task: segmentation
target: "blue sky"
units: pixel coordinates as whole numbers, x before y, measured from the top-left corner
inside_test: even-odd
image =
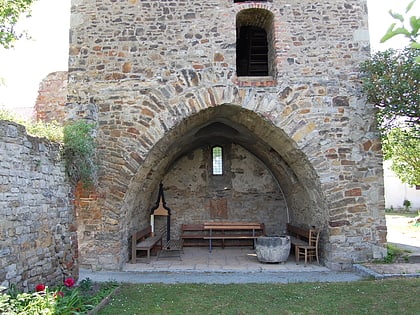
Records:
[[[0,47],[0,78],[3,78],[5,85],[0,86],[0,107],[10,108],[32,107],[35,103],[38,92],[39,83],[51,72],[67,70],[67,60],[70,17],[70,0],[38,0],[33,6],[32,18],[22,20],[19,24],[20,28],[29,30],[32,39],[17,42],[14,49],[6,50]],[[402,14],[410,0],[368,0],[371,45],[374,50],[382,50],[391,46],[396,47],[404,46],[402,37],[380,45],[379,41],[393,20],[387,12],[391,9]],[[416,3],[416,7],[410,12],[419,14],[420,3]]]

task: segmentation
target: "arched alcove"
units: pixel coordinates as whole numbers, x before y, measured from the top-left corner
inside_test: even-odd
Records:
[[[127,212],[126,223],[131,231],[147,224],[149,211],[156,198],[159,183],[163,181],[168,183],[168,190],[165,194],[167,203],[171,206],[176,224],[181,224],[185,220],[187,211],[198,211],[190,206],[198,201],[188,202],[186,195],[176,196],[177,181],[171,181],[170,172],[186,174],[181,169],[187,165],[194,167],[204,167],[205,163],[198,162],[216,144],[226,145],[231,155],[230,163],[236,163],[239,155],[247,158],[255,168],[260,170],[262,175],[272,179],[277,184],[277,190],[268,192],[256,189],[255,196],[262,203],[264,198],[270,199],[269,213],[262,214],[270,221],[275,220],[280,221],[269,225],[269,232],[280,233],[287,222],[305,225],[315,225],[323,229],[326,224],[326,206],[317,177],[307,157],[298,149],[293,141],[286,134],[263,117],[251,111],[236,105],[225,104],[205,109],[185,119],[167,133],[151,150],[143,165],[131,183],[124,202]],[[227,186],[235,182],[231,175],[229,182],[220,181],[212,184],[207,181],[207,186],[216,185],[213,189],[206,188],[207,197],[197,196],[193,198],[202,198],[204,204],[201,213],[205,212],[209,200],[216,196],[219,189],[221,198],[226,198],[232,207],[228,211],[237,210],[241,203],[248,209],[246,205],[248,199],[241,195],[241,200],[237,201],[231,200],[232,196],[223,192]],[[264,220],[260,215],[247,211],[246,215],[251,215],[253,220]],[[233,219],[240,219],[241,211],[237,211]],[[200,176],[206,172],[197,172],[193,176]],[[182,187],[182,195],[189,188]],[[277,197],[278,206],[277,210],[274,204]],[[182,218],[176,219],[177,212]],[[171,197],[175,206],[171,204]],[[179,206],[183,203],[184,207]]]

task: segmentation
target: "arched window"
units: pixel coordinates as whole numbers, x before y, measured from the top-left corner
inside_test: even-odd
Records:
[[[240,11],[237,15],[236,20],[237,39],[236,46],[236,58],[237,76],[274,76],[275,70],[275,52],[273,43],[275,39],[273,22],[274,16],[269,10],[258,8],[251,8]]]
[[[216,146],[212,147],[212,175],[223,175],[223,150],[221,146]]]

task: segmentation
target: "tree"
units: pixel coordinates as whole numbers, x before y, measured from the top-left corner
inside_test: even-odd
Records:
[[[410,45],[402,50],[389,49],[383,52],[375,53],[370,59],[361,65],[361,70],[363,74],[363,89],[367,96],[367,101],[375,106],[378,110],[376,115],[383,145],[384,158],[393,160],[391,168],[403,182],[413,185],[420,185],[420,93],[419,89],[420,83],[420,45],[417,40],[420,27],[420,18],[412,15],[409,20],[411,29],[405,27],[403,15],[390,11],[391,16],[402,24],[398,28],[394,22],[380,41],[384,42],[395,36],[400,35],[407,37],[410,41]],[[409,2],[405,14],[411,10],[416,0]]]
[[[391,168],[402,181],[411,185],[420,185],[420,138],[418,133],[412,128],[405,129],[399,128],[393,128],[386,136],[383,140],[383,150],[385,159],[389,159],[392,158],[392,164]]]
[[[409,22],[411,30],[405,27],[404,23],[405,19],[403,15],[389,11],[390,15],[395,19],[399,21],[401,25],[396,28],[396,23],[392,23],[386,33],[380,41],[381,43],[385,42],[394,36],[401,35],[409,39],[410,43],[410,47],[414,49],[420,49],[420,44],[417,39],[419,33],[420,25],[420,17],[412,16],[410,17]],[[414,5],[417,0],[412,0],[408,5],[404,14],[408,14]],[[420,57],[416,57],[416,63],[420,63]]]
[[[13,43],[27,34],[24,32],[18,32],[15,30],[15,26],[18,21],[24,13],[28,18],[30,15],[30,8],[33,3],[38,0],[0,0],[0,45],[7,49],[13,47]]]
[[[361,70],[364,75],[363,80],[363,89],[367,97],[368,102],[375,105],[378,109],[376,116],[383,146],[384,159],[392,159],[392,169],[402,181],[412,185],[420,185],[420,68],[420,64],[415,61],[420,55],[420,50],[407,47],[402,50],[395,50],[391,49],[376,53],[370,59],[361,65]]]
[[[361,65],[361,70],[363,74],[363,89],[367,96],[368,102],[375,105],[379,109],[377,113],[377,118],[382,134],[386,133],[391,128],[403,124],[407,127],[420,128],[420,94],[419,90],[420,80],[420,64],[416,63],[415,59],[420,56],[420,50],[408,47],[402,50],[389,49],[383,52],[377,52],[370,59]]]

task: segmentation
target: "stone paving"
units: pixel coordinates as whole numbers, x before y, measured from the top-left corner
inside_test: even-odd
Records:
[[[329,269],[316,263],[308,263],[305,267],[303,261],[296,265],[294,254],[289,257],[288,261],[284,263],[275,263],[271,264],[259,262],[253,249],[249,247],[223,248],[213,248],[211,253],[208,247],[185,247],[180,261],[179,257],[158,258],[153,255],[149,263],[146,258],[139,258],[136,264],[127,263],[122,270],[126,271],[149,272],[155,272],[170,271],[168,272],[181,271],[226,272],[233,272],[237,271],[244,272],[257,272],[268,271],[272,272],[289,271],[328,271]]]
[[[223,284],[232,283],[280,283],[357,281],[363,279],[363,275],[356,272],[343,272],[333,271],[316,263],[310,263],[305,266],[303,262],[296,264],[294,256],[290,256],[288,261],[284,263],[272,264],[260,263],[257,258],[253,249],[249,248],[216,248],[210,253],[208,248],[184,248],[184,253],[181,260],[176,257],[158,259],[154,255],[148,263],[146,258],[139,258],[136,264],[126,264],[121,272],[109,271],[94,272],[86,270],[80,270],[80,279],[89,278],[95,281],[112,281],[134,283],[219,283]]]
[[[249,247],[243,247],[214,248],[210,254],[208,247],[185,247],[181,260],[177,257],[157,259],[154,255],[148,263],[147,258],[139,258],[136,264],[127,263],[121,272],[108,271],[94,272],[86,270],[80,270],[80,279],[89,278],[96,281],[105,281],[114,280],[120,282],[144,283],[273,283],[320,282],[339,282],[357,281],[367,277],[381,279],[392,277],[420,277],[420,263],[369,264],[355,265],[353,272],[343,272],[333,271],[324,266],[314,263],[310,263],[305,266],[302,262],[296,264],[294,256],[290,255],[287,262],[278,264],[267,264],[259,262],[253,249]],[[398,247],[411,251],[412,255],[420,255],[420,246],[413,238],[417,234],[399,233],[395,229],[395,223],[388,217],[387,222],[390,236],[388,241]]]

